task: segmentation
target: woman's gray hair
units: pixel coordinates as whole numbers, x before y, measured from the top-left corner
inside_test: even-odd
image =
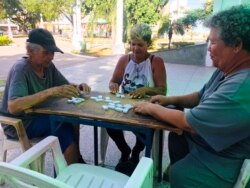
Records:
[[[31,49],[36,53],[40,51],[40,50],[44,48],[41,46],[41,45],[33,43],[27,42],[26,43],[26,48],[30,48]]]
[[[250,6],[244,5],[240,5],[242,6],[235,6],[227,10],[218,13],[205,22],[205,26],[212,28],[216,28],[218,31],[219,36],[218,36],[227,46],[231,46],[232,47],[236,46],[241,42],[242,42],[243,48],[249,52],[250,52]]]
[[[137,24],[132,27],[130,33],[130,41],[133,40],[142,40],[146,42],[150,45],[152,42],[151,38],[152,32],[152,31],[149,25],[144,23],[140,23],[142,24]]]

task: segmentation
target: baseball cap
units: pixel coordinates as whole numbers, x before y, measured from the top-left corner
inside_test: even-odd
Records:
[[[63,51],[59,49],[56,45],[55,41],[52,35],[48,30],[40,28],[38,28],[30,31],[28,37],[27,42],[38,44],[42,46],[45,50],[52,52],[59,52],[63,53]]]

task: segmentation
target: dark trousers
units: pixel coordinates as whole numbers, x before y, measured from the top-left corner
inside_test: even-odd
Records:
[[[130,154],[131,150],[126,141],[122,130],[111,129],[107,128],[107,131],[109,135],[113,140],[116,144],[119,150],[121,151],[123,157],[124,154],[125,156]],[[140,152],[144,149],[145,145],[139,138],[140,137],[136,136],[136,143],[132,151],[132,157],[139,158],[139,156]],[[143,136],[142,134],[141,136]]]
[[[168,147],[169,151],[170,163],[173,164],[183,158],[189,153],[189,149],[187,141],[184,135],[185,134],[179,135],[173,132],[170,132],[168,138]]]

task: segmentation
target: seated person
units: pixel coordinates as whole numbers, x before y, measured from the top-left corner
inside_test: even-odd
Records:
[[[185,133],[180,136],[174,133],[169,133],[169,138],[170,170],[169,175],[171,188],[185,188],[189,187],[210,188],[218,187],[227,188],[232,188],[236,181],[245,158],[250,158],[250,85],[250,27],[245,27],[250,25],[250,7],[238,6],[217,14],[207,21],[207,25],[210,29],[209,39],[211,43],[208,48],[213,64],[217,69],[209,80],[200,91],[182,96],[172,96],[168,97],[158,95],[151,98],[150,102],[142,102],[134,105],[134,111],[141,114],[150,115],[157,119],[173,125],[183,130]],[[171,104],[191,109],[184,112],[162,107]],[[250,182],[248,182],[247,188],[250,188]]]
[[[142,98],[148,95],[152,95],[161,94],[165,95],[166,91],[166,72],[163,60],[159,57],[153,55],[148,52],[148,49],[151,43],[151,38],[152,32],[150,28],[147,24],[139,24],[133,26],[130,33],[130,46],[132,53],[130,54],[124,55],[119,59],[109,84],[109,90],[113,93],[119,92],[119,86],[122,93],[127,93],[133,98]],[[131,150],[124,138],[123,131],[114,129],[107,129],[108,134],[113,140],[116,144],[118,148],[121,152],[121,157],[119,162],[117,166],[116,165],[116,170],[124,173],[129,175],[132,173],[138,162],[140,153],[144,148],[145,146],[139,138],[140,137],[136,137],[136,143],[133,149],[131,155]]]
[[[70,83],[59,71],[55,66],[52,61],[54,57],[54,52],[59,52],[63,53],[56,45],[53,37],[50,32],[44,29],[34,29],[29,33],[26,45],[27,53],[27,57],[20,58],[17,62],[11,69],[8,75],[3,98],[2,105],[0,109],[1,113],[7,116],[21,118],[29,140],[36,137],[44,137],[52,135],[51,128],[51,123],[48,115],[43,115],[25,114],[25,110],[30,108],[52,97],[63,97],[70,98],[79,96],[81,90],[85,92],[90,92],[90,87],[86,84],[75,85]],[[54,134],[59,140],[63,154],[68,164],[79,162],[84,162],[80,154],[79,147],[79,126],[74,126],[68,123],[64,123],[63,125],[58,125]],[[9,125],[3,125],[3,128],[6,135],[11,138],[18,138],[15,129]]]

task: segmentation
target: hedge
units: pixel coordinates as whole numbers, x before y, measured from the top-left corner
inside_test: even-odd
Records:
[[[12,43],[12,41],[9,37],[8,39],[8,36],[4,35],[2,36],[0,36],[0,46],[6,46]]]

